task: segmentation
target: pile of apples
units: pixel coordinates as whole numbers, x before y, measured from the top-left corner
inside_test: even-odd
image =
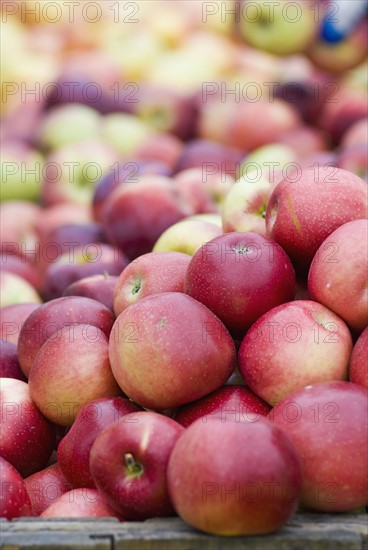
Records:
[[[0,391],[1,405],[0,456],[0,516],[9,519],[25,516],[56,517],[116,517],[122,522],[178,515],[195,528],[218,535],[266,534],[281,528],[298,509],[326,512],[364,512],[368,502],[368,242],[366,45],[366,19],[344,43],[329,47],[318,38],[326,3],[277,1],[270,21],[270,2],[99,2],[101,14],[77,8],[72,17],[60,3],[61,17],[55,25],[40,2],[1,3],[5,37],[20,62],[4,61],[1,143],[0,243],[1,255]]]

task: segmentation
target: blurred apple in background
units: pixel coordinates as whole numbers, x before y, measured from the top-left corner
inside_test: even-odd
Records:
[[[153,251],[137,258],[124,269],[119,276],[114,291],[114,310],[116,317],[131,304],[149,295],[165,292],[184,292],[184,277],[191,258],[186,254],[180,252],[172,251],[157,252]]]
[[[35,359],[41,347],[49,338],[58,333],[65,327],[80,324],[88,324],[93,325],[99,328],[108,336],[109,336],[115,318],[112,312],[101,303],[86,297],[78,297],[70,296],[68,297],[62,297],[45,303],[26,318],[20,333],[18,347],[18,352],[19,360],[22,370],[27,377],[33,365]]]
[[[81,278],[68,286],[63,292],[63,296],[81,296],[93,299],[100,302],[113,311],[114,292],[116,284],[118,280],[118,276],[110,275],[106,272],[103,274],[99,274]]]
[[[355,121],[344,133],[341,140],[340,144],[343,148],[352,146],[357,144],[364,143],[368,142],[368,118],[366,117]]]
[[[88,224],[93,222],[89,205],[76,204],[65,202],[67,203],[60,203],[44,208],[40,213],[35,222],[35,228],[37,232],[37,239],[38,243],[47,241],[48,237],[57,227],[72,224]],[[34,253],[35,258],[39,261],[39,255]]]
[[[0,308],[21,303],[30,302],[41,303],[42,301],[40,296],[36,290],[25,278],[8,271],[0,271]]]
[[[22,200],[20,201],[10,201],[0,202],[0,240],[1,252],[8,255],[13,254],[18,255],[23,258],[27,258],[31,261],[35,261],[38,237],[38,233],[36,225],[41,216],[42,210],[40,206],[34,203]]]
[[[0,446],[0,455],[15,467],[24,478],[45,467],[50,457],[54,447],[56,433],[54,425],[42,415],[31,397],[28,384],[20,380],[9,378],[2,378],[0,391],[2,405]]]
[[[0,517],[9,520],[19,517],[30,516],[32,515],[31,503],[24,480],[18,471],[6,460],[0,456]]]
[[[337,157],[337,164],[339,168],[346,170],[353,173],[360,177],[368,183],[368,140],[364,143],[358,143],[354,145],[342,148],[339,153]]]
[[[13,273],[26,280],[33,287],[38,291],[40,291],[41,283],[40,275],[38,271],[38,265],[30,262],[16,254],[9,254],[0,252],[0,271],[5,272]]]
[[[308,289],[312,298],[329,308],[346,321],[351,328],[359,334],[368,325],[368,300],[366,278],[368,266],[368,219],[358,219],[341,225],[324,240],[315,255],[311,264],[308,276]]]
[[[22,303],[11,305],[1,308],[0,335],[1,339],[17,345],[21,329],[25,321],[32,312],[40,306],[40,303],[30,302],[28,303]]]
[[[349,375],[349,380],[362,386],[368,389],[368,327],[366,327],[361,334],[355,344],[353,350],[351,357]]]
[[[154,130],[149,124],[135,115],[128,113],[121,113],[117,112],[106,115],[103,119],[101,133],[102,142],[116,151],[120,156],[134,156],[137,151],[147,140]]]
[[[23,381],[27,381],[25,376],[20,367],[18,359],[17,347],[14,343],[4,340],[0,340],[0,378],[12,378],[17,379]]]
[[[239,369],[247,385],[258,395],[267,402],[273,405],[297,390],[308,385],[327,381],[348,379],[348,369],[352,347],[352,340],[350,332],[344,321],[321,304],[308,300],[298,300],[281,305],[266,312],[251,326],[243,340],[239,350]]]
[[[221,144],[210,139],[197,139],[190,140],[185,143],[180,158],[179,156],[175,169],[177,173],[197,167],[202,168],[203,173],[208,176],[214,174],[228,174],[234,177],[237,171],[239,163],[244,156],[244,151],[238,149],[234,147],[230,147],[225,144]],[[199,104],[199,109],[203,106]]]
[[[153,246],[153,252],[167,252],[172,251],[184,253],[192,256],[200,247],[214,238],[222,234],[222,230],[219,226],[208,221],[197,219],[192,219],[188,217],[172,225],[164,231]]]
[[[44,167],[44,159],[40,152],[19,141],[2,142],[1,171],[1,177],[0,200],[24,200],[35,201],[40,199]]]
[[[62,473],[59,465],[55,463],[25,478],[24,480],[30,500],[31,500],[32,512],[35,516],[39,516],[46,508],[58,499],[61,495],[70,490],[70,486],[67,482]]]
[[[238,168],[238,177],[247,177],[249,172],[256,170],[258,175],[261,173],[265,174],[270,183],[274,185],[282,178],[281,174],[287,174],[290,169],[295,169],[295,165],[298,158],[294,150],[288,145],[280,143],[271,143],[257,148],[243,158]]]
[[[181,155],[182,151],[184,147],[184,143],[178,138],[172,134],[165,132],[161,132],[152,134],[150,134],[147,139],[135,152],[137,159],[145,161],[158,161],[169,167],[170,173],[173,172]]]

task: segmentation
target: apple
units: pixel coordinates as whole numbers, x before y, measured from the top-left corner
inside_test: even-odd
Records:
[[[37,220],[41,217],[42,210],[40,206],[34,203],[23,200],[0,202],[0,251],[7,256],[13,254],[32,261],[28,258],[37,247],[38,235],[36,227]],[[32,257],[34,259],[34,252]]]
[[[43,118],[38,126],[37,139],[40,148],[46,151],[55,150],[65,146],[74,145],[92,139],[90,138],[98,139],[101,125],[101,116],[96,110],[89,106],[76,103],[69,103],[71,104],[60,105],[51,109],[44,114]]]
[[[27,380],[19,365],[18,358],[17,350],[17,346],[13,343],[5,340],[0,340],[0,378],[12,378],[27,382]]]
[[[311,60],[313,64],[325,71],[332,73],[341,74],[356,67],[366,59],[366,39],[368,27],[368,23],[367,18],[363,18],[356,29],[348,35],[345,39],[338,43],[332,43],[325,41],[322,37],[306,49],[305,53]]]
[[[184,431],[183,427],[173,420],[156,412],[142,411],[125,416],[107,427],[98,436],[92,447],[90,457],[90,470],[97,487],[105,498],[107,502],[117,513],[125,518],[133,520],[141,520],[153,517],[162,517],[175,515],[168,493],[167,482],[167,467],[170,455],[177,440]]]
[[[64,253],[52,264],[50,264],[44,275],[43,288],[43,297],[47,301],[61,297],[65,289],[71,284],[87,276],[95,275],[107,273],[116,276],[128,265],[129,260],[125,254],[116,247],[101,243],[90,243],[86,245],[78,246],[74,246],[79,243],[71,242],[73,243],[65,243],[70,245],[69,251]]]
[[[179,516],[190,525],[205,532],[217,535],[258,535],[271,533],[282,527],[294,513],[298,503],[301,485],[301,473],[297,453],[286,435],[263,419],[236,422],[232,420],[224,422],[214,417],[205,422],[199,419],[189,426],[179,438],[170,456],[168,470],[168,480],[169,492],[175,509]]]
[[[191,258],[189,255],[179,252],[164,251],[162,252],[150,252],[139,257],[128,265],[121,273],[115,286],[114,293],[114,310],[116,317],[131,304],[135,303],[136,301],[149,295],[165,292],[184,292],[184,277]]]
[[[320,129],[313,126],[302,125],[282,134],[279,138],[279,143],[284,144],[292,148],[298,159],[304,159],[310,157],[311,155],[326,151],[330,146],[329,136]]]
[[[316,253],[311,264],[308,276],[308,288],[311,298],[323,304],[342,318],[357,334],[364,330],[368,323],[368,299],[366,287],[366,277],[368,265],[368,220],[361,219],[342,224],[323,241]]]
[[[299,0],[291,3],[285,0],[275,3],[259,0],[255,2],[245,0],[240,3],[238,29],[241,36],[249,46],[274,54],[285,56],[307,51],[317,34],[318,26],[315,20],[312,2]]]
[[[15,274],[21,277],[30,283],[30,285],[38,291],[40,291],[41,284],[40,277],[38,270],[35,265],[26,259],[19,256],[20,255],[3,253],[0,252],[0,270],[3,272],[10,272]]]
[[[43,344],[52,336],[56,338],[58,333],[65,327],[81,324],[87,324],[96,326],[101,329],[108,337],[112,328],[115,318],[112,312],[102,304],[91,298],[70,296],[56,299],[43,304],[29,315],[25,321],[20,331],[18,346],[18,356],[20,365],[24,374],[28,377],[36,357]]]
[[[366,327],[361,334],[357,340],[354,346],[350,361],[349,378],[350,381],[359,384],[367,389],[368,389],[368,359],[367,361],[368,353],[368,327]]]
[[[93,299],[100,302],[111,310],[113,311],[114,292],[116,284],[118,280],[118,276],[110,275],[107,272],[82,278],[69,285],[63,292],[63,296],[81,296]]]
[[[174,170],[182,153],[185,144],[177,137],[171,133],[163,132],[159,132],[149,136],[147,140],[139,147],[137,149],[136,154],[136,158],[142,161],[147,161],[160,163],[164,166],[168,167],[169,171],[166,175],[170,175]]]
[[[69,145],[59,148],[47,156],[43,170],[42,189],[42,200],[45,205],[49,206],[64,202],[83,205],[88,204],[92,198],[94,187],[105,172],[114,169],[115,164],[119,159],[117,152],[103,140],[91,140]]]
[[[82,407],[77,415],[73,424],[64,437],[60,441],[57,451],[57,458],[59,466],[67,481],[71,487],[86,487],[95,488],[95,484],[91,475],[89,464],[90,452],[93,444],[97,437],[107,426],[128,414],[142,410],[140,407],[127,399],[122,397],[106,397],[90,401]]]
[[[50,505],[58,499],[61,495],[70,490],[70,487],[62,473],[59,465],[55,463],[25,478],[24,482],[29,496],[30,497],[32,510],[33,515],[38,516]]]
[[[41,297],[33,286],[23,277],[9,271],[2,270],[0,273],[0,308],[4,308],[4,307],[17,304],[33,302],[38,304],[42,302]]]
[[[297,300],[273,308],[260,317],[249,329],[240,346],[238,358],[240,371],[247,385],[258,395],[272,406],[290,394],[307,385],[336,380],[347,380],[349,363],[353,345],[350,332],[344,321],[324,306],[311,300]]]
[[[111,243],[117,246],[132,259],[151,251],[154,244],[163,231],[179,220],[193,213],[192,206],[181,198],[171,180],[162,176],[147,175],[141,177],[137,183],[132,183],[119,187],[108,196],[102,215],[102,224],[106,234]]]
[[[38,200],[40,197],[42,181],[42,174],[44,167],[44,160],[42,155],[35,149],[31,148],[20,141],[2,142],[2,152],[0,168],[1,170],[1,180],[0,201],[13,200]]]
[[[337,227],[351,220],[367,217],[367,202],[368,198],[366,182],[354,174],[331,166],[322,166],[318,164],[310,169],[301,171],[280,182],[273,191],[268,203],[266,215],[266,222],[267,234],[284,248],[297,270],[304,273],[308,269],[317,250],[322,243]]]
[[[301,505],[306,509],[327,512],[344,512],[366,505],[368,498],[368,407],[368,390],[352,382],[338,381],[323,383],[305,387],[289,395],[274,407],[269,416],[270,422],[281,429],[292,441],[300,459],[303,483],[301,495]]]
[[[32,399],[29,386],[26,382],[11,378],[1,378],[0,393],[2,406],[1,413],[0,455],[14,466],[23,477],[30,475],[46,466],[55,444],[55,426],[44,417]]]
[[[366,118],[361,118],[351,125],[345,132],[342,137],[340,144],[342,148],[353,146],[360,143],[364,143],[368,141],[368,117],[364,117]]]
[[[111,371],[108,354],[108,339],[102,330],[93,325],[87,324],[68,325],[52,335],[43,345],[37,354],[30,371],[28,384],[31,397],[39,409],[48,419],[61,426],[71,426],[82,406],[94,399],[121,395],[121,391],[115,380]]]
[[[4,458],[0,455],[0,518],[4,518],[11,520],[14,518],[28,516],[32,516],[31,503],[24,480],[16,469]]]
[[[102,142],[113,149],[122,156],[128,158],[136,154],[138,148],[142,146],[154,130],[149,124],[142,120],[137,116],[132,114],[116,112],[108,114],[103,118],[101,132]]]
[[[196,401],[180,407],[176,411],[173,419],[186,428],[196,420],[201,417],[202,422],[207,422],[209,415],[217,415],[224,423],[229,419],[239,422],[249,417],[253,419],[254,415],[265,416],[269,413],[271,407],[248,388],[243,386],[234,384],[222,387],[208,395]]]
[[[253,232],[231,232],[216,238],[203,245],[193,256],[189,265],[185,279],[185,292],[193,298],[200,301],[219,317],[234,337],[241,338],[249,327],[264,313],[273,307],[293,299],[295,294],[295,275],[291,262],[282,248],[272,240]]]
[[[257,148],[243,158],[238,170],[238,177],[252,178],[254,170],[258,171],[256,181],[264,174],[268,181],[273,185],[283,178],[278,174],[288,174],[288,170],[295,170],[297,156],[294,150],[288,145],[281,143],[271,143]]]
[[[235,183],[227,195],[223,204],[221,213],[222,219],[222,228],[224,233],[237,232],[254,232],[266,236],[266,228],[265,219],[267,204],[273,188],[269,180],[263,173],[260,177],[257,170],[249,173],[248,177],[244,175],[239,178]]]
[[[59,203],[43,209],[42,214],[38,216],[35,225],[39,242],[46,242],[49,237],[58,227],[72,224],[89,224],[93,221],[91,215],[89,205],[85,205],[68,203]],[[40,262],[40,252],[36,257],[37,261]]]
[[[363,143],[358,143],[352,146],[343,148],[338,155],[337,160],[337,164],[339,168],[343,169],[355,174],[361,178],[368,183],[368,161],[367,142]]]
[[[89,518],[96,517],[100,518],[111,517],[117,517],[116,513],[110,507],[100,492],[95,489],[89,488],[76,488],[63,493],[60,497],[49,505],[40,515],[41,518]],[[120,521],[123,519],[119,517]]]
[[[207,242],[222,234],[222,229],[217,225],[204,220],[194,219],[188,217],[172,225],[162,233],[156,242],[153,246],[152,251],[156,253],[171,252],[185,253],[187,255],[191,256],[203,245]]]
[[[22,327],[27,317],[41,305],[34,302],[29,303],[23,303],[15,304],[1,308],[0,338],[16,345],[18,344],[19,336]]]
[[[198,399],[223,386],[235,366],[235,346],[223,323],[207,308],[186,294],[177,292],[167,292],[145,297],[125,309],[116,319],[110,337],[109,354],[112,371],[119,385],[125,394],[137,403],[146,408],[161,410],[178,406]]]
[[[245,151],[219,143],[210,139],[200,139],[196,138],[188,141],[185,145],[179,158],[176,165],[176,173],[195,168],[207,169],[207,172],[214,172],[235,176],[240,162],[244,156]]]

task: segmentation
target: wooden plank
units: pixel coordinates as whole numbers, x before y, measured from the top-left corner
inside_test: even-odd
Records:
[[[368,514],[313,514],[299,513],[282,529],[273,535],[248,537],[218,537],[205,534],[191,528],[178,518],[153,519],[142,522],[127,522],[121,523],[112,518],[94,519],[54,519],[42,520],[38,518],[24,518],[11,521],[1,520],[0,525],[0,549],[6,550],[71,550],[161,550],[236,550],[240,549],[265,550],[368,550]]]

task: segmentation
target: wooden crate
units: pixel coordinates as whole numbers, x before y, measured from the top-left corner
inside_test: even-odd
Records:
[[[313,514],[301,513],[295,515],[287,525],[275,534],[263,536],[239,537],[221,537],[204,534],[191,528],[178,518],[160,519],[151,519],[144,522],[128,522],[120,523],[113,518],[76,520],[55,519],[41,520],[37,518],[23,518],[10,521],[0,520],[0,541],[2,550],[40,549],[47,550],[222,550],[368,550],[368,514]]]

